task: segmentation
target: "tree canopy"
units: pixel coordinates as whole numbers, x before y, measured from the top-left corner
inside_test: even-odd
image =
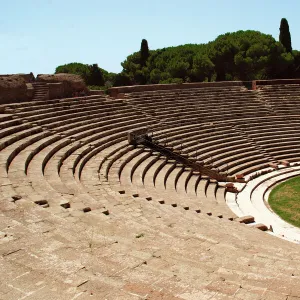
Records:
[[[131,84],[150,84],[180,82],[239,80],[268,79],[285,77],[293,77],[295,72],[294,59],[299,54],[289,52],[281,43],[276,41],[272,36],[255,31],[248,30],[222,34],[213,41],[206,44],[190,44],[149,51],[149,56],[145,64],[141,62],[141,52],[136,52],[128,56],[122,64],[123,69],[122,73],[126,76],[126,85],[130,79]]]
[[[149,50],[147,41],[143,38],[140,50],[129,55],[121,64],[123,69],[119,74],[109,73],[95,65],[88,65],[73,63],[57,67],[56,72],[63,72],[79,74],[84,78],[88,85],[101,84],[101,82],[116,86],[144,84],[175,83],[190,82],[213,81],[241,80],[245,81],[257,79],[295,78],[300,76],[300,52],[292,50],[288,24],[286,19],[282,19],[280,30],[280,40],[276,41],[271,35],[264,34],[258,31],[249,30],[223,34],[207,44],[189,44],[154,50]]]
[[[55,73],[68,73],[77,74],[81,76],[84,80],[87,85],[92,86],[101,86],[108,85],[112,86],[115,81],[115,78],[116,74],[107,72],[107,71],[101,68],[99,68],[97,64],[87,65],[89,64],[75,63],[70,63],[68,64],[62,65],[57,67],[55,71]]]

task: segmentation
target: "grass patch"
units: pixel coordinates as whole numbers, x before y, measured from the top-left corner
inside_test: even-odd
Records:
[[[273,189],[270,194],[268,202],[273,211],[277,214],[283,219],[289,223],[295,226],[300,227],[300,177],[295,177],[280,184]]]

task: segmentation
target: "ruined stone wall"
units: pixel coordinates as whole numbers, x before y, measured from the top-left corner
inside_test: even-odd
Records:
[[[16,74],[22,77],[26,82],[27,83],[31,83],[35,81],[35,77],[34,77],[33,73],[28,73],[30,74]]]
[[[53,85],[53,94],[56,94],[58,98],[62,98],[71,97],[75,94],[74,93],[83,91],[84,90],[88,95],[88,90],[83,79],[78,75],[61,73],[59,74],[55,74],[51,75],[45,74],[40,74],[38,75],[36,80],[39,82],[52,83],[61,83],[63,87],[64,88],[58,87],[54,87]],[[63,93],[62,94],[61,96],[58,95],[59,91]]]
[[[0,104],[12,103],[15,102],[28,101],[28,98],[26,82],[24,78],[22,76],[18,75],[3,75],[1,76],[0,77]]]
[[[27,99],[30,100],[33,98],[34,94],[34,88],[32,84],[33,83],[26,83],[27,91]]]
[[[56,99],[63,98],[64,92],[64,87],[63,83],[59,82],[61,83],[47,83],[47,85],[49,89],[49,99]]]

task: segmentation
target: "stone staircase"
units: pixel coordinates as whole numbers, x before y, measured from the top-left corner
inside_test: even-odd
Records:
[[[36,82],[32,84],[34,88],[34,95],[32,101],[40,101],[48,99],[49,95],[49,89],[46,83],[42,82]]]

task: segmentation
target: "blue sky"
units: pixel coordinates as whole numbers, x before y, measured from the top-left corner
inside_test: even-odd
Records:
[[[14,0],[5,1],[0,0],[1,4],[0,27],[0,74],[19,73],[54,73],[56,66],[70,62],[97,63],[101,67],[112,72],[119,72],[122,68],[120,64],[129,54],[139,50],[142,38],[147,39],[150,49],[154,49],[190,43],[205,43],[214,39],[219,35],[228,32],[250,29],[273,35],[278,41],[280,20],[284,17],[289,21],[293,49],[300,50],[300,36],[296,34],[300,27],[300,20],[299,16],[300,0],[254,0],[250,1],[236,0],[152,0],[148,1],[126,0]]]

